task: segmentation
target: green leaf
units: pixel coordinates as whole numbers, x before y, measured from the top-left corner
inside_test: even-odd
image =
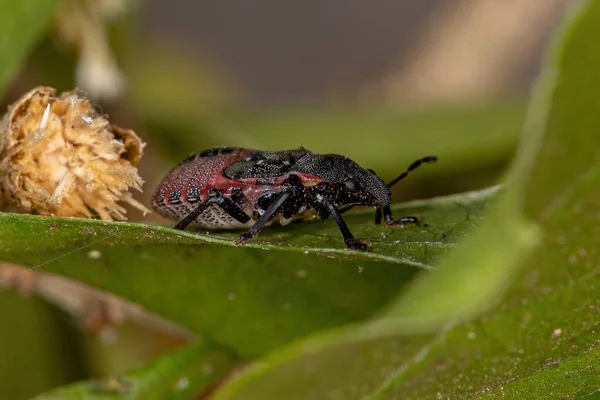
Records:
[[[549,60],[532,105],[524,138],[504,192],[497,198],[482,226],[471,233],[469,239],[442,262],[438,270],[419,279],[378,318],[360,326],[343,328],[300,341],[270,354],[220,391],[214,399],[270,399],[341,398],[345,399],[458,398],[576,398],[596,391],[600,385],[597,357],[599,349],[597,334],[600,303],[600,254],[597,250],[599,241],[600,189],[600,101],[600,51],[600,2],[590,0],[571,20],[555,58]],[[542,230],[541,244],[531,253],[536,231],[528,220],[534,220]],[[510,283],[508,295],[501,300],[501,292]],[[473,319],[479,312],[494,308]],[[519,279],[510,279],[516,273]]]
[[[224,376],[234,365],[235,358],[222,349],[216,349],[214,345],[201,340],[197,341],[142,367],[122,375],[109,377],[101,380],[86,381],[65,386],[34,398],[38,400],[79,399],[93,400],[126,399],[162,400],[191,399],[205,387],[217,378]]]
[[[244,357],[259,355],[293,339],[316,330],[366,318],[371,315],[394,296],[401,285],[418,269],[430,269],[435,260],[454,246],[455,242],[473,227],[479,219],[489,198],[495,189],[444,198],[409,203],[394,207],[395,215],[417,215],[430,227],[393,228],[373,225],[373,211],[348,214],[347,222],[357,237],[368,238],[373,244],[371,253],[348,251],[334,222],[314,222],[267,228],[243,247],[236,246],[235,239],[240,232],[218,232],[211,235],[136,224],[0,213],[0,260],[13,262],[70,277],[119,295],[232,349]]]
[[[0,51],[0,93],[4,92],[14,74],[18,71],[19,66],[31,48],[39,38],[62,2],[62,0],[21,0],[17,1],[9,0],[1,0],[0,6]]]
[[[0,398],[25,399],[59,385],[65,384],[75,379],[82,379],[83,375],[80,371],[77,357],[74,357],[73,344],[75,329],[69,330],[62,324],[65,320],[59,312],[49,304],[36,297],[25,297],[16,291],[0,290],[0,315],[2,315],[2,328],[0,332],[0,355]]]

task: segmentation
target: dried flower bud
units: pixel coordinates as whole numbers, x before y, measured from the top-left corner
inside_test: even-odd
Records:
[[[122,201],[132,205],[145,213],[149,211],[132,197],[128,191],[131,187],[140,191],[143,183],[135,166],[139,163],[144,145],[133,131],[121,129],[109,123],[105,116],[100,115],[89,100],[78,95],[76,91],[66,92],[57,97],[55,88],[39,87],[26,94],[12,105],[0,123],[0,204],[10,204],[25,212],[77,217],[91,217],[95,214],[104,220],[125,219],[125,209],[117,202]]]

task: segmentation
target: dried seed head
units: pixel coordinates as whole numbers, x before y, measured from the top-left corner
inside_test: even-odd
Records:
[[[66,92],[57,97],[55,88],[39,87],[26,94],[10,107],[0,124],[0,204],[15,206],[20,211],[62,216],[91,217],[96,214],[104,220],[125,219],[125,210],[118,202],[127,202],[145,213],[149,211],[132,197],[128,191],[131,187],[140,191],[143,183],[135,166],[139,163],[144,145],[133,131],[122,129],[109,123],[105,116],[100,115],[89,100],[78,95],[76,91]]]

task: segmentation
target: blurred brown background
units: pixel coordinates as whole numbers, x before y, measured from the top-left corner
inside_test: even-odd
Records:
[[[143,35],[176,43],[192,53],[207,59],[224,75],[235,82],[238,92],[245,103],[251,105],[280,105],[284,103],[324,103],[332,99],[360,101],[363,94],[370,93],[369,99],[396,102],[408,101],[473,100],[525,93],[537,73],[544,47],[550,33],[572,0],[373,0],[318,0],[288,1],[266,0],[226,2],[178,0],[168,1],[150,0],[145,3],[141,14]]]

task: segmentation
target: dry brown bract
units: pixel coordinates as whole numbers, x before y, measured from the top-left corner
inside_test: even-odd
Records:
[[[118,202],[122,201],[132,205],[145,213],[149,211],[132,197],[128,190],[132,188],[140,191],[143,183],[135,166],[139,163],[144,145],[133,131],[125,130],[113,125],[97,111],[89,100],[78,95],[76,91],[66,92],[57,97],[55,88],[39,87],[26,94],[10,107],[0,124],[0,204],[13,206],[23,212],[79,217],[92,217],[95,213],[104,220],[125,219],[125,209]]]

